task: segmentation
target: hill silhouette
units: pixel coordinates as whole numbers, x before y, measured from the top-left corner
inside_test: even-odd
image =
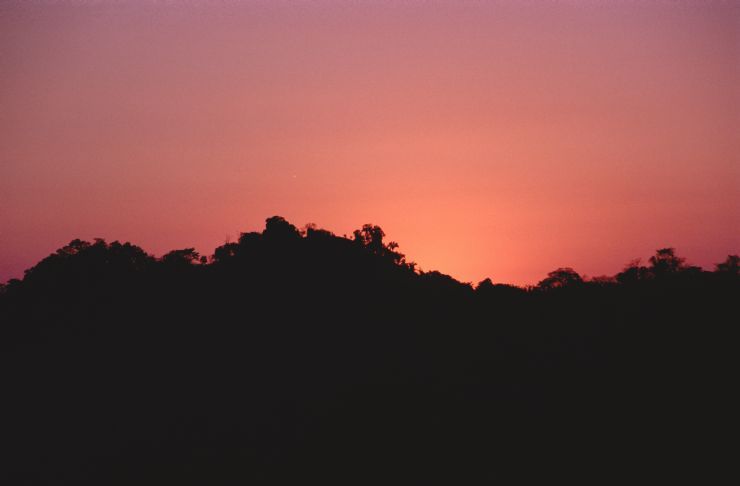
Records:
[[[721,460],[718,435],[725,429],[735,351],[730,349],[740,287],[739,258],[732,254],[712,272],[688,265],[670,248],[659,249],[646,266],[634,261],[616,276],[585,279],[571,268],[557,268],[535,287],[521,288],[485,280],[474,287],[438,272],[421,272],[377,226],[367,224],[347,238],[310,225],[300,229],[278,216],[267,219],[264,231],[244,233],[206,258],[191,248],[174,250],[157,259],[131,243],[74,240],[27,271],[24,278],[0,286],[0,318],[5,446],[3,474],[15,477],[3,484],[288,484],[300,481],[357,484],[407,484],[492,482],[512,476],[522,483],[537,477],[603,480],[640,477],[659,481],[672,472],[705,480],[714,469],[706,465]]]

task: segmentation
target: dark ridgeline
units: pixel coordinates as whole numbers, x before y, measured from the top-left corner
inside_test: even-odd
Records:
[[[730,452],[719,447],[735,382],[730,329],[737,324],[738,256],[731,256],[712,272],[688,266],[669,249],[659,250],[646,267],[634,262],[616,276],[585,279],[568,267],[555,270],[535,288],[526,289],[484,281],[474,288],[438,272],[418,272],[376,226],[366,225],[349,239],[309,225],[300,231],[280,217],[272,217],[262,233],[246,233],[205,259],[192,249],[175,250],[158,259],[131,244],[73,241],[0,289],[2,409],[3,474],[15,476],[2,484],[294,484],[299,481],[353,484],[469,484],[514,478],[587,479],[594,484],[619,477],[657,482],[671,474],[705,479]]]

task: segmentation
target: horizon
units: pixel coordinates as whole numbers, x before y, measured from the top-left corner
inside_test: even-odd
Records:
[[[272,219],[279,219],[293,226],[303,238],[307,237],[306,232],[310,226],[316,229],[329,232],[332,236],[353,241],[352,231],[341,235],[330,230],[311,223],[300,226],[292,225],[292,223],[279,215],[275,215],[266,219],[265,224]],[[444,275],[451,276],[442,269],[432,267],[424,268],[415,261],[412,256],[402,252],[398,243],[384,235],[385,244],[397,245],[402,257],[406,257],[404,261],[410,264],[413,268],[414,273],[422,274],[438,272]],[[663,247],[655,250],[654,255],[664,250],[670,250],[682,263],[687,268],[697,267],[706,272],[718,271],[720,263],[727,263],[728,259],[736,255],[728,254],[726,259],[714,263],[712,268],[694,265],[672,247]],[[499,281],[486,277],[476,282],[458,279],[453,275],[452,277],[460,283],[475,288],[485,280],[498,284],[511,285],[524,289],[535,288],[544,281],[545,275],[541,281],[523,284],[511,282]],[[115,243],[130,244],[143,250],[146,254],[159,260],[165,256],[166,252],[158,255],[150,252],[136,243],[124,240],[108,240],[104,238],[95,237],[87,239],[82,238],[69,241],[69,245],[80,240],[89,244],[99,240],[109,244]],[[606,277],[611,279],[616,278],[619,271],[591,275],[581,274],[576,269],[563,265],[551,270],[573,270],[585,281]],[[184,250],[194,250],[198,257],[206,257],[208,264],[214,263],[214,254],[219,247],[208,253],[202,253],[196,248],[181,248],[171,248],[169,252]],[[634,267],[648,262],[650,258],[637,257],[626,263],[620,270],[626,270],[629,266]],[[239,236],[252,233],[262,234],[266,228],[259,230],[240,232]],[[229,238],[225,241],[224,245],[237,242],[239,237],[233,240]],[[11,282],[12,278],[5,281],[0,281],[0,285]],[[39,259],[34,266],[41,263],[43,259]],[[62,245],[57,250],[61,250],[66,245]],[[55,252],[47,256],[54,256]],[[373,226],[371,223],[364,226]]]
[[[406,255],[426,271],[437,270],[466,283],[484,280],[532,286],[555,268],[568,266],[587,276],[614,275],[635,258],[647,259],[657,248],[674,247],[687,263],[709,269],[740,249],[740,28],[740,5],[717,2],[677,2],[670,4],[566,4],[499,2],[459,5],[454,2],[344,5],[334,2],[274,5],[266,2],[192,2],[186,5],[121,2],[31,3],[12,1],[0,5],[0,147],[0,282],[23,277],[23,271],[75,238],[128,241],[155,255],[190,246],[205,255],[241,232],[262,230],[264,219],[277,213],[298,226],[314,223],[341,236],[368,223],[378,224]]]

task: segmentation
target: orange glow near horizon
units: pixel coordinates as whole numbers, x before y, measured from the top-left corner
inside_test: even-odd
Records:
[[[153,2],[30,3],[10,1],[0,6],[0,280],[22,276],[23,270],[74,238],[132,241],[153,254],[193,246],[205,255],[242,231],[261,230],[266,217],[279,214],[298,226],[311,222],[341,235],[369,222],[380,225],[411,261],[473,283],[490,276],[495,282],[534,284],[556,267],[569,266],[586,275],[615,274],[631,259],[650,256],[658,247],[672,246],[691,263],[708,268],[740,249],[740,8],[731,2],[607,3],[552,4],[417,2],[346,5],[340,3],[198,2],[164,5]]]

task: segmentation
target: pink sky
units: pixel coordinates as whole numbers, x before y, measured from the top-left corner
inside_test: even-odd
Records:
[[[692,263],[709,268],[740,248],[740,5],[736,2],[351,2],[9,2],[0,3],[0,282],[15,276],[73,238],[132,241],[157,256],[170,249],[194,246],[205,255],[242,231],[262,229],[265,218],[277,214],[300,226],[310,221],[341,235],[370,222],[379,224],[423,270],[437,269],[463,280],[534,284],[557,266],[571,266],[586,275],[614,274],[633,258],[650,256],[658,247],[673,246]]]

